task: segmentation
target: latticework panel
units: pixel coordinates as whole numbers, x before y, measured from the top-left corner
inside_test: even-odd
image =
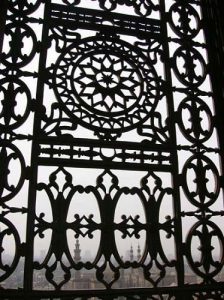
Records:
[[[2,11],[0,49],[0,171],[0,275],[1,299],[125,299],[193,299],[223,299],[224,229],[222,149],[224,145],[222,135],[223,92],[222,83],[222,34],[219,20],[213,16],[218,10],[217,3],[200,0],[183,1],[177,0],[72,0],[3,0],[0,4]],[[211,27],[215,34],[211,38]]]

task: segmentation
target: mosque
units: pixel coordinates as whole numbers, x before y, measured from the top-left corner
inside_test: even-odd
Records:
[[[115,288],[148,288],[153,286],[149,281],[145,279],[142,268],[129,268],[127,269],[120,269],[120,277],[118,281],[112,286]],[[75,290],[80,289],[101,289],[103,285],[96,280],[95,274],[95,270],[89,270],[83,269],[76,272],[74,277],[70,284],[70,288]],[[140,260],[142,256],[140,244],[136,246],[136,252],[132,245],[131,245],[130,249],[127,253],[128,257],[125,258],[131,262]],[[163,286],[167,286],[176,285],[176,274],[173,273],[167,274],[166,279],[163,279],[161,283]],[[76,241],[74,253],[74,261],[77,263],[82,260],[81,254],[82,250],[81,250],[78,238]],[[107,270],[105,273],[105,278],[109,278],[112,274],[107,274]]]

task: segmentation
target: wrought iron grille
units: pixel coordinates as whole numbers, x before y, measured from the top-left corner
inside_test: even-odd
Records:
[[[116,0],[1,0],[0,71],[0,196],[0,299],[115,299],[224,299],[224,278],[223,173],[222,154],[224,143],[222,128],[223,104],[223,34],[220,2],[215,0]]]

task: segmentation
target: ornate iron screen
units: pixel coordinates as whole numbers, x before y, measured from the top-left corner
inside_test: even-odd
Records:
[[[222,42],[221,21],[218,17],[218,1],[185,0],[34,0],[3,0],[0,4],[1,11],[0,118],[0,196],[0,299],[6,299],[185,299],[223,299],[224,228],[222,151],[223,147],[222,126],[223,103],[222,72]]]

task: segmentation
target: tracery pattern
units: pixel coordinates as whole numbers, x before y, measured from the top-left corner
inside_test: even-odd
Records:
[[[158,77],[153,67],[147,63],[146,59],[129,44],[125,42],[115,38],[106,39],[106,37],[92,39],[81,40],[81,42],[73,44],[59,57],[55,67],[53,86],[57,97],[71,116],[88,128],[95,128],[95,135],[100,131],[104,131],[107,136],[117,132],[129,131],[139,123],[145,121],[149,116],[159,99],[159,82]]]
[[[206,25],[202,1],[154,0],[34,0],[4,0],[7,11],[0,65],[0,284],[2,299],[93,299],[182,299],[184,294],[186,299],[223,299],[224,236],[223,219],[223,175],[221,151],[218,134],[221,130],[217,118],[217,98],[209,54],[211,47],[203,36]]]
[[[190,203],[194,206],[181,213],[183,217],[188,223],[189,218],[194,216],[195,220],[192,219],[191,227],[186,236],[186,249],[183,254],[186,255],[189,264],[195,273],[199,275],[204,283],[213,282],[216,274],[222,269],[223,229],[220,230],[218,225],[213,222],[213,216],[223,216],[223,208],[216,210],[213,205],[218,202],[220,195],[220,176],[219,165],[217,153],[218,144],[213,119],[214,118],[212,110],[211,90],[205,83],[208,78],[209,69],[205,58],[201,53],[205,46],[202,38],[197,38],[201,29],[199,12],[195,3],[175,3],[174,1],[170,9],[170,24],[175,33],[170,33],[171,39],[176,42],[177,35],[180,37],[174,53],[173,62],[174,77],[184,86],[179,90],[182,100],[177,107],[179,115],[178,125],[184,138],[179,137],[180,149],[184,149],[189,157],[184,164],[180,171],[183,177],[182,183],[180,184],[183,189],[182,199],[182,205]],[[194,244],[198,244],[198,258],[193,258],[194,254],[193,252]],[[219,241],[220,248],[215,246],[214,239]],[[188,44],[188,38],[194,39],[194,42]],[[214,164],[211,158],[218,162]],[[179,17],[175,18],[176,13]]]
[[[29,141],[31,137],[33,124],[33,119],[32,112],[35,106],[33,100],[36,90],[31,91],[30,86],[34,81],[34,70],[38,72],[36,67],[31,71],[31,64],[32,60],[38,57],[38,38],[30,23],[29,15],[33,12],[37,10],[41,2],[31,3],[24,1],[8,1],[7,3],[3,1],[2,6],[8,5],[8,17],[5,25],[3,50],[0,61],[0,138],[0,161],[1,169],[0,192],[1,197],[0,202],[1,207],[0,212],[0,272],[1,288],[19,288],[24,286],[22,278],[17,279],[18,273],[24,271],[24,257],[27,250],[25,232],[25,227],[18,224],[26,225],[28,208],[27,201],[27,183],[30,178],[29,173],[31,144]],[[24,131],[24,127],[26,128],[29,123],[30,129]],[[32,23],[40,23],[33,18]],[[0,17],[4,19],[4,14]]]
[[[153,10],[158,10],[159,8],[158,1],[152,0],[147,0],[141,1],[143,0],[136,0],[133,4],[133,1],[129,0],[116,0],[118,1],[110,0],[99,0],[99,5],[102,9],[107,11],[111,11],[115,10],[118,6],[122,5],[129,6],[127,7],[133,6],[134,9],[137,15],[143,16],[147,16],[151,14]],[[71,6],[80,4],[83,1],[79,0],[62,0],[63,3]],[[93,1],[97,1],[95,0],[90,0]]]
[[[161,245],[161,232],[165,232],[168,238],[173,240],[174,228],[173,218],[169,214],[160,224],[159,217],[160,211],[163,201],[167,201],[172,192],[171,188],[163,188],[161,179],[153,173],[145,175],[142,179],[141,189],[124,187],[120,187],[118,179],[111,171],[105,171],[96,178],[96,187],[92,186],[87,186],[75,185],[71,174],[63,169],[58,169],[49,176],[50,184],[39,183],[37,189],[45,191],[51,203],[53,220],[52,223],[46,222],[44,213],[42,209],[36,217],[36,235],[43,237],[46,230],[52,229],[51,241],[48,252],[43,260],[43,264],[33,263],[36,269],[46,268],[46,278],[57,288],[60,288],[65,282],[70,280],[71,276],[70,272],[72,268],[79,270],[80,268],[95,269],[97,280],[101,282],[109,289],[122,275],[121,268],[127,269],[131,267],[136,268],[142,267],[146,278],[150,281],[153,286],[157,286],[162,279],[166,276],[166,268],[174,266],[174,262],[170,261]],[[99,245],[94,246],[99,249],[92,263],[75,262],[69,249],[66,233],[68,230],[72,230],[76,238],[87,237],[93,239],[96,231],[100,231],[100,238]],[[119,246],[115,237],[115,231],[120,232],[123,239],[134,236],[138,240],[143,230],[146,233],[145,248],[141,256],[140,261],[124,261],[118,250]],[[65,222],[67,216],[72,214],[70,212],[72,206],[71,203],[76,200],[78,194],[84,194],[86,198],[93,196],[98,205],[101,222],[97,223],[95,219],[96,212],[88,216],[75,213],[71,223]],[[118,203],[127,195],[134,198],[137,203],[137,198],[141,200],[146,221],[142,223],[139,215],[128,216],[122,215],[120,222],[114,222]],[[53,274],[59,262],[65,274],[64,280],[57,284]],[[155,279],[150,271],[154,263],[161,274]],[[108,280],[107,276],[108,268],[113,272],[112,280]],[[64,182],[59,182],[60,172],[64,177]],[[51,258],[54,253],[56,261],[51,265]],[[148,185],[149,180],[154,184],[154,189]],[[156,248],[151,245],[152,240],[156,241]],[[53,189],[57,190],[57,194],[53,194]],[[111,182],[108,186],[105,182]],[[63,210],[63,214],[58,213]],[[59,185],[62,185],[61,190]],[[59,242],[61,246],[58,247]]]

